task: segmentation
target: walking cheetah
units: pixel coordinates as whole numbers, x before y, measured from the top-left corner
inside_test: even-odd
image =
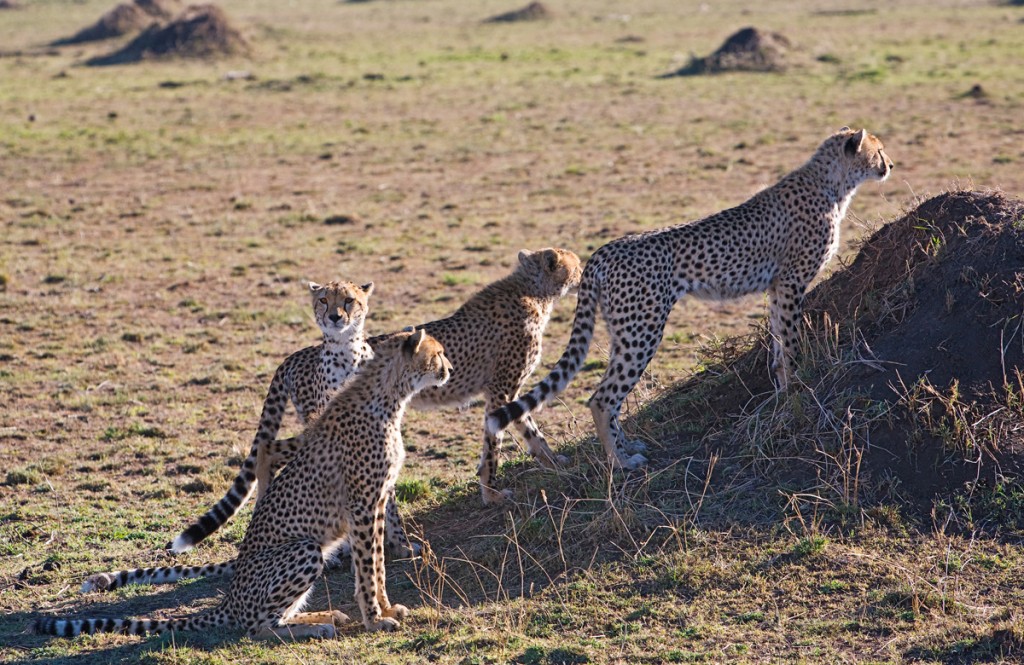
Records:
[[[482,392],[488,411],[515,398],[541,359],[543,334],[555,302],[579,284],[582,272],[579,257],[571,251],[555,248],[534,251],[522,250],[518,256],[519,264],[512,274],[485,287],[449,317],[417,326],[442,343],[455,369],[449,382],[443,386],[422,391],[412,401],[413,408],[422,409],[466,404]],[[478,469],[482,500],[485,505],[501,503],[512,495],[510,490],[498,491],[494,486],[501,443],[501,434],[485,432],[481,457]],[[567,458],[554,454],[530,415],[515,422],[531,454],[547,469],[565,463]],[[265,449],[272,467],[285,463],[299,443],[294,440],[280,440]],[[384,335],[368,340],[373,347],[390,336]]]
[[[770,300],[773,369],[779,389],[785,389],[793,369],[800,329],[802,302],[807,286],[838,250],[840,223],[859,184],[869,180],[885,181],[894,165],[875,136],[845,127],[825,140],[807,163],[738,206],[691,223],[617,239],[596,250],[584,269],[570,341],[555,369],[529,393],[487,415],[487,433],[496,433],[532,412],[565,388],[582,366],[591,343],[598,305],[601,309],[610,335],[610,357],[605,374],[589,402],[598,434],[612,466],[633,469],[646,463],[641,442],[626,443],[619,421],[620,407],[659,347],[668,314],[678,299],[689,293],[701,298],[720,299],[767,290]]]
[[[234,575],[223,601],[214,609],[192,617],[167,620],[86,619],[40,618],[35,623],[36,632],[70,637],[81,633],[112,632],[135,634],[225,626],[243,629],[250,637],[334,637],[338,625],[349,618],[337,611],[301,612],[314,583],[324,569],[324,558],[348,536],[351,542],[356,596],[366,630],[394,630],[407,612],[406,607],[389,602],[385,586],[384,535],[386,505],[405,457],[400,426],[406,406],[417,391],[445,384],[452,371],[441,344],[422,331],[395,335],[377,345],[375,358],[364,363],[360,371],[302,434],[307,442],[268,487],[265,496],[258,502],[234,564]]]

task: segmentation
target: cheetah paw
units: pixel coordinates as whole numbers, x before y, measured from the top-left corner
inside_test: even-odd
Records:
[[[393,558],[400,559],[412,559],[419,558],[422,552],[422,546],[417,543],[408,544],[394,543],[388,543],[388,547]]]
[[[613,468],[622,468],[626,470],[635,470],[646,465],[648,461],[646,457],[640,454],[635,454],[625,459],[620,458],[614,459],[613,458],[612,463]]]
[[[386,617],[378,621],[367,626],[367,632],[373,632],[384,631],[389,632],[397,630],[400,625],[399,621],[393,618]]]
[[[568,464],[569,460],[567,456],[556,454],[549,450],[538,452],[531,451],[531,453],[536,460],[543,468],[550,469],[556,469],[564,466]]]
[[[350,617],[346,614],[338,610],[331,611],[333,624],[335,628],[340,628],[345,624],[351,621]]]
[[[381,611],[384,617],[396,619],[404,619],[407,615],[409,611],[406,606],[399,604],[393,604],[388,609]]]
[[[95,591],[104,591],[108,590],[112,581],[112,577],[107,574],[94,574],[85,579],[80,588],[80,593],[87,593]]]
[[[334,624],[318,624],[310,636],[316,639],[334,639],[337,635],[337,630]]]
[[[625,442],[624,448],[629,452],[639,454],[646,453],[648,449],[648,445],[642,440],[630,440]]]
[[[482,488],[482,497],[484,505],[500,505],[510,500],[515,496],[511,489],[506,489],[499,492],[488,488]]]

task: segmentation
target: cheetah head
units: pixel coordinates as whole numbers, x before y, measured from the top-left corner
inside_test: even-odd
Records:
[[[855,187],[862,182],[869,180],[885,181],[895,165],[885,152],[882,142],[875,136],[868,133],[865,129],[853,130],[848,127],[844,127],[825,142],[838,160],[841,177]]]
[[[317,324],[327,338],[337,338],[345,333],[361,330],[368,312],[368,300],[374,286],[372,282],[360,286],[344,281],[332,281],[325,285],[309,282],[309,288]]]
[[[403,357],[407,363],[407,370],[411,375],[412,383],[416,392],[426,388],[440,386],[447,382],[451,375],[452,365],[445,355],[442,344],[421,329],[407,334],[401,348]]]
[[[580,258],[574,253],[565,249],[553,248],[547,248],[538,251],[522,250],[519,253],[520,270],[534,278],[539,291],[538,295],[546,297],[566,295],[569,291],[578,287],[582,274],[582,268]]]

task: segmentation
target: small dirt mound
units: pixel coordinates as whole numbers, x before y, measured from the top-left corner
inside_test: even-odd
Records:
[[[91,59],[86,64],[93,66],[101,66],[130,63],[151,58],[174,57],[207,58],[248,52],[248,45],[238,30],[231,25],[225,13],[217,5],[206,4],[190,6],[173,20],[165,25],[152,25],[123,48],[111,54]]]
[[[484,23],[507,23],[529,21],[546,20],[552,18],[552,14],[548,8],[543,4],[539,2],[531,2],[531,3],[519,9],[493,16],[484,20]]]
[[[683,76],[737,71],[758,72],[779,72],[784,70],[786,55],[792,48],[791,40],[778,33],[759,30],[753,27],[747,27],[731,35],[720,48],[710,55],[702,58],[693,58],[689,64],[668,76]]]
[[[99,41],[122,36],[142,29],[157,21],[163,21],[169,19],[181,9],[180,3],[175,0],[135,0],[131,2],[119,4],[99,18],[95,23],[83,29],[70,37],[54,41],[51,45],[56,46],[76,44]]]

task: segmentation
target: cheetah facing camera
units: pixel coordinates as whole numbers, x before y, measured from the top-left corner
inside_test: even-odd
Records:
[[[784,390],[792,373],[799,339],[803,297],[810,282],[838,250],[841,221],[858,186],[868,180],[885,181],[893,166],[876,136],[845,127],[824,141],[807,163],[738,206],[691,223],[617,239],[597,249],[584,268],[570,341],[555,369],[528,394],[488,414],[485,429],[492,434],[525,417],[563,390],[578,372],[588,353],[599,305],[610,335],[610,358],[604,375],[589,402],[596,428],[612,467],[636,468],[646,464],[642,442],[626,442],[619,420],[622,403],[640,378],[661,342],[666,320],[676,301],[687,294],[710,299],[728,298],[761,291],[769,292],[772,365],[778,387]]]
[[[166,620],[88,619],[40,618],[35,625],[36,632],[69,637],[83,633],[110,632],[138,634],[232,626],[258,638],[333,637],[338,626],[349,618],[338,611],[300,612],[324,565],[324,558],[346,538],[351,541],[356,597],[366,630],[394,630],[407,612],[405,606],[390,603],[385,588],[384,530],[386,505],[405,457],[400,425],[407,403],[417,391],[445,384],[452,369],[440,343],[422,331],[395,335],[378,346],[376,358],[366,362],[350,384],[333,398],[321,415],[302,434],[307,443],[272,482],[263,500],[258,502],[234,564],[234,574],[224,600],[214,609],[191,617]]]
[[[372,282],[359,286],[347,281],[334,281],[322,285],[310,281],[309,288],[315,320],[323,335],[322,343],[293,352],[276,370],[264,402],[258,428],[249,452],[231,488],[223,498],[198,520],[168,544],[167,548],[176,553],[185,552],[222,526],[247,500],[256,481],[261,496],[269,483],[269,472],[258,467],[257,452],[274,441],[279,431],[288,402],[292,402],[301,421],[305,424],[326,407],[332,397],[355,373],[361,364],[373,357],[373,351],[365,340],[364,325],[368,310],[368,301],[374,286]],[[412,552],[400,526],[389,534],[389,546],[401,557]],[[125,582],[144,583],[147,579],[126,579]]]
[[[445,386],[422,391],[412,401],[413,408],[422,409],[465,404],[483,392],[487,411],[514,398],[541,359],[543,333],[555,302],[578,285],[582,270],[578,256],[565,249],[548,248],[534,252],[522,249],[518,256],[519,264],[512,274],[485,287],[449,317],[417,326],[442,343],[454,367],[452,378]],[[482,499],[485,504],[501,503],[512,495],[509,490],[499,491],[494,486],[502,436],[485,432],[480,463],[478,469]],[[531,418],[527,416],[516,424],[527,445],[529,453],[548,469],[567,462],[564,456],[555,455]],[[294,439],[277,441],[266,449],[270,465],[276,467],[287,462],[301,442]],[[384,335],[368,340],[372,347],[390,337]]]

